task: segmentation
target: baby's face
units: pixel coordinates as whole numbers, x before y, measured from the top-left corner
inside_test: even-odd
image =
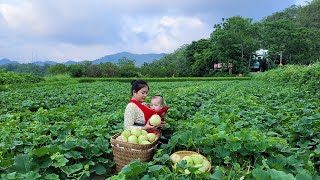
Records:
[[[151,100],[151,104],[150,108],[155,111],[160,111],[163,107],[159,101],[158,99],[153,99]]]

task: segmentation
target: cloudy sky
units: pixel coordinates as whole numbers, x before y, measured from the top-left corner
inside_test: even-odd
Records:
[[[94,60],[103,56],[124,51],[141,54],[146,53],[170,53],[183,45],[202,38],[208,38],[213,30],[213,25],[220,23],[221,19],[239,15],[246,18],[253,18],[256,22],[275,12],[283,10],[293,4],[303,5],[304,0],[0,0],[0,58],[7,58],[21,62],[29,62],[39,60],[54,60],[58,62],[64,62],[68,60]]]

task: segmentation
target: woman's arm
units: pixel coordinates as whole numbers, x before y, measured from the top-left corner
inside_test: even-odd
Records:
[[[146,130],[154,128],[154,126],[152,126],[148,123],[145,125],[144,126],[145,122],[144,115],[141,109],[133,103],[129,103],[126,108],[124,114],[124,129],[126,129],[130,130],[134,128],[137,128]],[[142,124],[140,125],[134,125],[136,124]]]
[[[143,127],[141,126],[134,125],[136,120],[138,119],[138,114],[137,110],[138,110],[135,104],[131,103],[129,103],[126,108],[124,114],[124,129],[126,129],[130,130],[136,127],[140,129]]]

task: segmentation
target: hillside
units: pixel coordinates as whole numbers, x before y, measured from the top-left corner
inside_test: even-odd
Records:
[[[134,65],[139,66],[140,66],[144,64],[145,63],[151,63],[152,61],[161,59],[165,54],[163,53],[157,54],[153,53],[143,54],[136,54],[128,52],[122,52],[120,53],[113,54],[109,55],[106,55],[102,57],[92,61],[93,64],[96,64],[110,62],[115,64],[117,63],[119,59],[126,58],[131,60],[135,60],[136,64]],[[49,61],[36,61],[31,63],[42,66],[46,64],[52,65],[57,63],[57,61],[53,60]],[[11,64],[15,64],[20,62],[9,60],[11,59],[4,58],[0,60],[0,66],[2,65]],[[64,62],[65,65],[68,65],[75,64],[83,62],[84,61],[73,61],[72,60]],[[22,63],[20,63],[20,64],[24,64]]]
[[[142,63],[151,63],[152,61],[161,59],[164,55],[164,53],[158,54],[151,53],[145,54],[135,54],[128,52],[122,52],[117,54],[107,55],[105,56],[100,58],[93,61],[94,64],[104,63],[106,62],[117,63],[119,59],[124,58],[137,61],[136,62],[136,66],[140,66],[144,64]]]

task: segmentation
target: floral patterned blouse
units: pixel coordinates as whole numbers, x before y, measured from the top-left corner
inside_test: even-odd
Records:
[[[144,126],[145,122],[144,114],[142,110],[135,104],[131,102],[126,106],[126,108],[124,114],[124,129],[129,130],[130,130],[136,127],[140,129]]]

